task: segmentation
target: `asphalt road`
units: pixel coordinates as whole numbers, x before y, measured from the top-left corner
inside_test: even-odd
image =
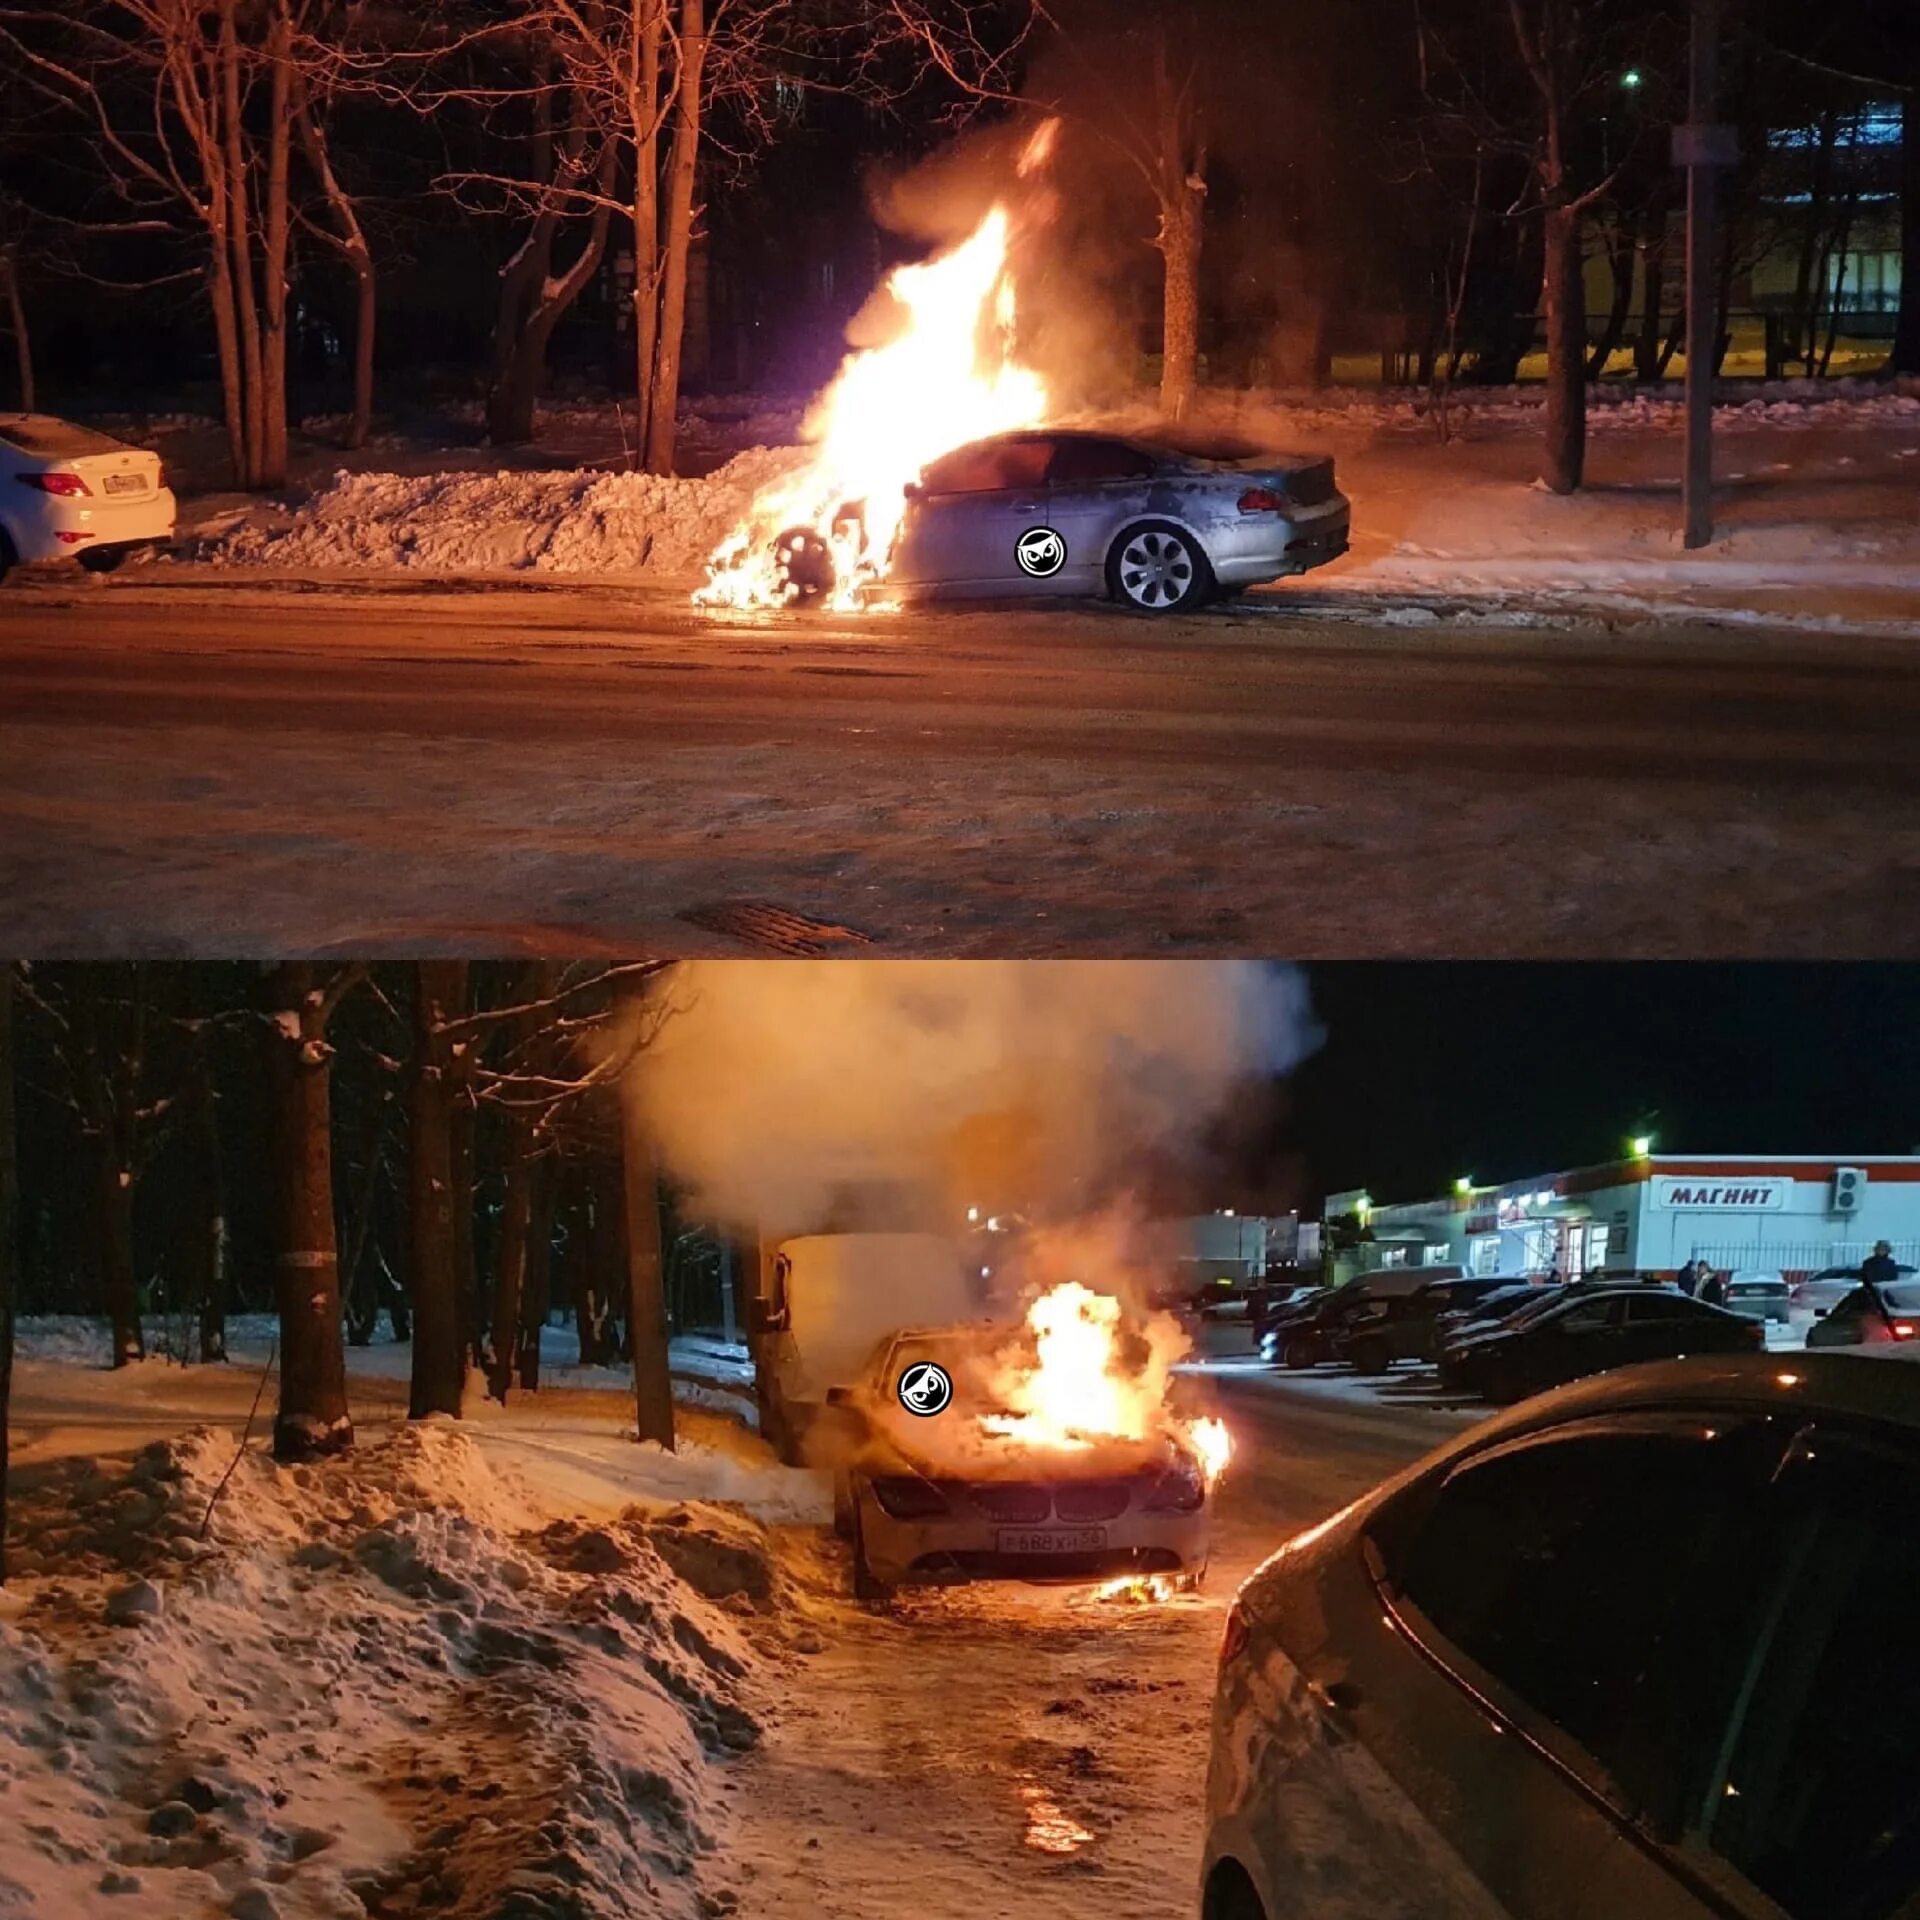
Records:
[[[1092,606],[836,616],[698,616],[677,597],[620,587],[281,586],[185,569],[126,581],[17,584],[0,597],[0,889],[11,946],[28,954],[336,950],[982,953],[1282,953],[1294,956],[1911,955],[1920,949],[1920,654],[1903,639],[1635,623],[1500,627],[1449,609],[1282,592],[1197,618],[1153,622]]]

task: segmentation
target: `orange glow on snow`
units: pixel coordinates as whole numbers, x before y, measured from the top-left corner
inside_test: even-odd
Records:
[[[774,548],[783,534],[806,528],[832,553],[835,583],[829,604],[846,611],[872,602],[870,589],[887,575],[906,504],[905,489],[933,459],[974,440],[1042,423],[1049,396],[1039,375],[1019,362],[1015,350],[1017,302],[1008,259],[1012,215],[997,203],[963,242],[933,259],[895,269],[886,285],[900,312],[899,332],[886,345],[851,353],[801,429],[814,451],[801,472],[762,491],[743,522],[708,561],[709,583],[694,595],[697,605],[742,607],[786,605],[799,596]],[[1018,166],[1023,178],[1045,164],[1058,123],[1049,120],[1029,139]]]

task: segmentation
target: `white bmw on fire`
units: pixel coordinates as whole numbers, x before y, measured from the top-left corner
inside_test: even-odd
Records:
[[[97,431],[42,414],[0,414],[0,578],[17,565],[72,560],[91,571],[109,572],[134,550],[170,542],[175,528],[176,502],[156,454],[127,445]]]

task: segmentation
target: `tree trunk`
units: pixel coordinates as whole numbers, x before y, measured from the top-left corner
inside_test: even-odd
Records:
[[[650,427],[650,407],[659,324],[659,267],[658,146],[660,115],[660,72],[665,0],[644,0],[646,15],[639,27],[638,89],[628,108],[634,126],[635,174],[632,215],[633,235],[637,446],[644,460]]]
[[[539,1383],[542,1333],[548,1318],[551,1300],[552,1243],[558,1174],[553,1157],[544,1154],[535,1161],[530,1173],[529,1220],[519,1333],[519,1384],[528,1391],[537,1390]]]
[[[409,1230],[413,1313],[409,1418],[419,1419],[435,1413],[460,1416],[466,1363],[461,1296],[457,1275],[454,1211],[451,1047],[442,1023],[466,1013],[467,965],[460,961],[422,961],[416,967],[414,1006],[415,1058],[410,1093]]]
[[[1584,470],[1586,353],[1579,216],[1576,210],[1551,205],[1545,213],[1545,272],[1543,282],[1548,357],[1545,417],[1545,442],[1542,478],[1549,489],[1564,496],[1580,488]]]
[[[265,199],[262,247],[262,328],[261,465],[256,484],[266,487],[284,486],[288,472],[288,410],[286,384],[290,142],[289,83],[293,44],[287,0],[272,0],[267,46],[269,81]]]
[[[307,161],[327,200],[338,233],[334,242],[355,277],[356,309],[351,410],[341,444],[350,450],[363,446],[370,430],[374,377],[374,354],[377,314],[377,283],[371,252],[353,202],[341,184],[332,165],[324,128],[314,113],[306,85],[296,73],[295,114]]]
[[[183,1117],[192,1167],[188,1175],[189,1203],[184,1263],[185,1297],[193,1303],[197,1318],[198,1357],[203,1364],[226,1361],[227,1229],[219,1135],[210,1066],[204,1046],[197,1046],[190,1070]]]
[[[240,47],[236,22],[237,0],[220,0],[218,45],[225,196],[224,224],[230,256],[231,295],[238,317],[239,354],[243,452],[241,486],[251,488],[258,484],[264,452],[261,405],[263,373],[258,303],[255,292],[251,226],[252,216],[245,163]]]
[[[605,1276],[616,1261],[608,1243],[613,1239],[604,1197],[606,1184],[598,1163],[589,1161],[584,1169],[575,1256],[569,1261],[580,1366],[598,1366],[603,1360],[600,1336],[600,1303],[605,1297]]]
[[[1201,194],[1190,187],[1183,176],[1162,203],[1158,244],[1163,257],[1163,346],[1160,410],[1170,420],[1180,420],[1190,408],[1197,385],[1199,310],[1199,267],[1202,238]]]
[[[377,1269],[363,1281],[362,1276],[367,1269],[367,1254],[373,1240],[389,1112],[384,1106],[374,1129],[349,1223],[342,1277],[348,1343],[360,1348],[371,1345],[377,1329],[380,1306],[380,1284]]]
[[[1608,317],[1601,337],[1589,350],[1586,373],[1588,380],[1598,380],[1604,376],[1607,364],[1624,339],[1631,306],[1635,273],[1635,253],[1631,231],[1625,216],[1615,218],[1609,233],[1607,248],[1611,277],[1611,299]]]
[[[475,1201],[475,1116],[471,1085],[471,1043],[450,1048],[447,1067],[451,1105],[449,1117],[452,1272],[456,1296],[463,1371],[469,1366],[483,1365],[486,1321],[484,1279],[477,1260],[474,1231]]]
[[[488,1373],[488,1396],[505,1405],[515,1367],[531,1222],[532,1143],[529,1128],[515,1118],[504,1170],[505,1189],[499,1235]]]
[[[1920,374],[1920,65],[1909,69],[1914,84],[1903,97],[1900,190],[1900,239],[1902,266],[1900,302],[1887,371],[1896,374]]]
[[[666,225],[659,332],[648,410],[646,465],[649,472],[668,475],[673,469],[689,263],[707,45],[704,0],[681,0],[674,130],[668,166]]]
[[[5,1582],[7,1567],[7,1541],[10,1395],[19,1256],[19,1200],[12,1013],[15,981],[11,967],[0,963],[0,1585]]]
[[[1647,384],[1657,381],[1663,371],[1661,310],[1664,294],[1664,279],[1669,209],[1664,190],[1642,217],[1643,253],[1642,319],[1634,344],[1636,382]]]
[[[641,1096],[639,1063],[630,1063],[620,1079],[623,1184],[628,1276],[628,1334],[636,1396],[638,1438],[674,1450],[675,1432],[662,1261],[659,1187],[651,1135]],[[637,1016],[644,983],[626,978],[618,986],[619,1002],[631,1017]]]
[[[117,1369],[145,1357],[132,1240],[133,1173],[123,1165],[112,1134],[104,1133],[93,1137],[96,1247],[104,1301],[111,1332],[112,1366]]]
[[[354,1440],[348,1406],[331,1166],[330,1077],[332,1054],[326,1035],[331,1003],[315,984],[312,964],[292,961],[276,967],[269,986],[270,1027],[266,1041],[272,1102],[272,1193],[280,1341],[280,1400],[274,1427],[274,1455],[281,1461],[310,1459],[346,1451]]]
[[[34,372],[28,323],[19,278],[17,254],[10,248],[0,253],[0,284],[4,289],[8,327],[14,342],[16,381],[20,410],[29,414],[36,410]]]

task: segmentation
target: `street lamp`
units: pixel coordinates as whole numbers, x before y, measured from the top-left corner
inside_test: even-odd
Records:
[[[1474,1186],[1472,1177],[1468,1175],[1457,1177],[1454,1184],[1456,1194],[1464,1197],[1472,1193]]]
[[[1637,1159],[1646,1159],[1650,1154],[1654,1143],[1653,1136],[1646,1134],[1633,1136],[1629,1143],[1632,1156]]]
[[[1630,67],[1622,72],[1619,78],[1619,83],[1622,88],[1629,91],[1637,91],[1643,84],[1644,77],[1640,69]]]

